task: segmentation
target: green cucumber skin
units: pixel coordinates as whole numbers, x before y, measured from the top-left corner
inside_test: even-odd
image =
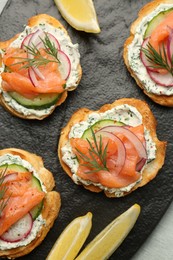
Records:
[[[36,188],[40,191],[42,191],[40,180],[38,179],[34,176],[32,176],[32,187],[35,188]]]
[[[32,217],[33,220],[35,220],[40,214],[43,208],[43,201],[41,201],[41,202],[32,209],[31,209],[30,213]]]
[[[1,165],[0,168],[0,169],[4,169],[3,170],[7,168],[10,170],[13,170],[15,172],[25,172],[28,170],[26,168],[20,165],[16,164],[11,164],[7,165],[9,164],[3,164],[5,165]]]
[[[32,216],[33,220],[35,220],[40,214],[42,210],[43,206],[43,201],[40,202],[40,203],[33,208],[30,212]],[[40,181],[34,176],[32,178],[32,187],[38,189],[40,191],[42,191],[42,189]]]
[[[41,110],[44,109],[51,107],[51,106],[56,104],[56,103],[60,98],[62,94],[56,94],[52,93],[48,94],[40,94],[36,97],[34,99],[30,99],[23,96],[16,92],[9,92],[8,94],[19,104],[29,109]]]
[[[160,12],[157,16],[153,17],[153,18],[149,23],[144,35],[144,39],[145,39],[150,36],[152,32],[159,24],[160,23],[164,20],[171,11],[173,11],[173,8],[170,9],[165,11]]]
[[[3,170],[7,168],[10,170],[11,170],[15,172],[24,172],[29,171],[26,168],[21,165],[15,164],[3,164],[5,165],[1,165],[0,168],[1,169]],[[43,206],[43,201],[40,202],[40,203],[33,208],[30,212],[31,215],[33,220],[35,220],[40,214],[42,210]],[[36,190],[42,191],[42,187],[40,182],[39,179],[38,179],[34,176],[32,176],[32,187],[38,189]]]
[[[85,130],[82,136],[82,139],[90,139],[92,138],[92,134],[91,129],[91,127],[93,131],[95,132],[102,128],[107,126],[114,125],[120,126],[124,125],[123,123],[119,122],[109,119],[104,119],[102,120],[101,120],[97,122],[94,124],[89,128]]]

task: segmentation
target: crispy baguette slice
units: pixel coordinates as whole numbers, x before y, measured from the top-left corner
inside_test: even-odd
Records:
[[[143,84],[139,79],[135,73],[134,73],[129,64],[128,57],[128,47],[132,42],[134,38],[136,31],[137,26],[139,25],[143,18],[149,14],[157,8],[160,4],[165,3],[171,4],[173,3],[172,0],[155,0],[147,4],[140,10],[138,14],[138,18],[133,22],[130,28],[130,35],[125,42],[124,46],[124,50],[123,55],[124,61],[131,75],[135,80],[137,84],[143,91],[143,92],[155,102],[159,104],[164,106],[173,107],[173,95],[169,96],[165,95],[158,95],[151,93],[147,92],[143,85]]]
[[[61,200],[60,195],[58,192],[52,190],[55,185],[55,182],[52,173],[44,167],[42,158],[41,157],[23,150],[19,149],[12,148],[8,148],[6,149],[0,150],[0,156],[7,154],[17,155],[21,157],[23,159],[29,162],[37,172],[40,179],[44,184],[46,188],[47,192],[45,197],[44,200],[44,204],[42,212],[42,216],[45,221],[45,225],[43,225],[41,229],[38,233],[36,237],[30,244],[16,248],[7,250],[0,250],[0,257],[6,257],[10,259],[12,259],[23,256],[29,253],[35,248],[42,242],[53,225],[55,220],[58,216],[61,204]]]
[[[76,90],[74,89],[78,86],[71,86],[69,89],[64,91],[61,97],[57,102],[55,105],[55,106],[48,115],[37,116],[35,115],[27,115],[27,116],[22,114],[10,107],[4,99],[2,94],[0,92],[0,103],[7,111],[11,113],[15,116],[25,119],[34,119],[41,120],[52,114],[56,107],[62,104],[66,99],[69,91]],[[66,29],[64,27],[58,20],[53,17],[46,14],[39,14],[39,15],[31,17],[28,21],[28,26],[33,27],[39,24],[40,23],[47,23],[57,28],[58,28],[62,29],[65,34],[68,35],[68,33]],[[12,38],[4,42],[0,42],[0,49],[5,49],[20,35],[18,34]],[[80,64],[78,64],[78,69],[77,67],[79,78],[78,76],[77,85],[78,85],[81,79],[82,75],[82,69]],[[1,55],[0,58],[0,65],[2,61],[1,60]],[[70,36],[69,39],[71,42]]]
[[[115,107],[121,105],[127,104],[134,107],[139,111],[142,116],[143,123],[146,128],[150,131],[150,134],[157,148],[155,161],[154,160],[147,164],[142,174],[143,178],[141,182],[134,186],[130,192],[123,193],[126,195],[137,189],[138,187],[142,187],[154,178],[155,178],[159,170],[163,166],[165,157],[166,147],[166,142],[158,140],[156,132],[156,128],[157,122],[148,105],[143,101],[131,98],[124,98],[116,101],[111,104],[106,104],[96,111],[93,111],[86,108],[82,108],[75,112],[70,119],[67,125],[62,129],[59,141],[58,150],[58,154],[61,165],[65,172],[72,178],[72,174],[71,170],[65,163],[62,159],[62,155],[61,148],[68,142],[69,138],[69,133],[73,125],[82,121],[86,121],[90,113],[96,112],[97,113],[102,113]],[[102,190],[98,187],[91,185],[88,186],[82,185],[87,189],[94,192],[101,192]],[[106,196],[111,197],[115,197],[115,194],[105,191]]]

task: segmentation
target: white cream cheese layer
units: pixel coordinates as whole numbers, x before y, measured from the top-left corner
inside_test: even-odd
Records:
[[[51,33],[52,35],[56,37],[60,44],[61,48],[62,51],[66,53],[69,58],[71,62],[71,71],[69,76],[66,82],[66,90],[70,90],[71,87],[76,87],[79,76],[78,70],[78,66],[80,62],[80,56],[78,48],[78,44],[72,44],[72,43],[69,36],[61,29],[60,28],[56,28],[48,24],[44,23],[40,23],[39,25],[32,27],[26,26],[24,30],[19,36],[19,37],[10,44],[10,47],[20,47],[23,40],[28,34],[35,32],[39,29],[43,30],[43,31]],[[7,92],[3,91],[1,87],[0,88],[0,92],[2,92],[5,100],[8,104],[10,106],[17,111],[27,116],[28,115],[32,115],[41,116],[49,114],[54,108],[55,107],[54,105],[51,107],[47,109],[38,110],[25,108],[25,107],[17,103]],[[4,71],[4,67],[3,65],[0,69],[0,74]],[[3,57],[3,50],[0,50],[0,53]],[[1,79],[2,81],[1,75],[0,77],[0,87],[1,85]]]
[[[98,113],[94,112],[89,115],[87,120],[74,125],[71,129],[69,134],[69,138],[81,138],[85,130],[87,129],[97,122],[103,119],[110,119],[114,120],[119,121],[130,126],[137,126],[142,124],[142,116],[135,107],[130,106],[126,104],[124,105],[118,106],[114,108],[103,113]],[[84,180],[77,176],[77,172],[79,165],[78,161],[75,155],[72,151],[72,148],[69,141],[61,150],[62,154],[62,159],[68,166],[73,174],[72,178],[76,184],[83,183],[81,184],[88,185],[92,184],[99,187],[100,189],[108,191],[110,193],[114,193],[118,197],[123,196],[124,192],[129,192],[136,184],[136,183],[141,181],[142,177],[141,173],[141,178],[137,181],[125,187],[121,188],[113,188],[111,189],[107,187],[103,186],[99,183],[92,183],[94,182]],[[145,137],[147,154],[147,161],[146,163],[154,159],[156,155],[156,146],[151,137],[149,132],[146,128],[144,133]],[[142,170],[146,167],[144,166]]]
[[[157,84],[152,80],[148,74],[146,69],[141,60],[140,55],[141,46],[143,42],[144,35],[149,22],[151,21],[153,17],[157,16],[160,12],[167,10],[173,7],[173,4],[161,4],[152,12],[149,15],[145,16],[137,27],[135,32],[133,41],[132,42],[128,47],[128,58],[129,64],[131,68],[140,80],[142,83],[146,91],[157,95],[165,95],[170,96],[168,95],[173,95],[173,87],[164,87]]]
[[[18,242],[14,242],[12,243],[4,241],[0,239],[0,250],[6,250],[19,247],[20,246],[25,246],[27,245],[36,238],[37,234],[41,229],[45,223],[45,221],[42,216],[41,214],[34,220],[33,224],[32,229],[29,235],[24,239]],[[11,164],[17,164],[22,166],[27,169],[28,169],[28,171],[32,172],[34,176],[38,179],[39,179],[41,186],[44,192],[46,192],[46,189],[44,185],[40,179],[39,178],[37,173],[30,163],[22,159],[18,156],[9,154],[4,154],[6,155],[0,156],[0,166],[6,164],[10,165]]]

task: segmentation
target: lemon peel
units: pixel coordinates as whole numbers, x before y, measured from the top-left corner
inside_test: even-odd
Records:
[[[73,27],[78,30],[79,30],[92,33],[99,33],[100,29],[95,9],[94,5],[92,0],[54,0],[55,4],[56,4],[58,9],[65,20]]]
[[[113,253],[120,245],[133,227],[139,215],[140,211],[140,206],[137,204],[135,204],[114,220],[104,229],[91,241],[75,260],[89,260],[93,259],[95,260],[108,259]]]
[[[90,231],[92,224],[92,213],[88,212],[86,215],[75,218],[64,230],[59,237],[55,243],[49,254],[46,259],[47,260],[71,260],[75,259],[76,256],[84,243],[90,232]]]

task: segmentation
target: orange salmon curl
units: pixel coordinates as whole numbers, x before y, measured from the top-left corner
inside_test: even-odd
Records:
[[[172,28],[173,30],[173,12],[171,12],[158,26],[154,29],[150,37],[149,43],[152,45],[155,50],[159,51],[159,48],[161,44],[165,42],[168,38],[170,34],[171,30]]]
[[[61,93],[64,91],[64,87],[63,87],[66,82],[61,76],[58,66],[58,62],[49,62],[48,64],[40,66],[39,67],[40,72],[44,75],[44,79],[39,78],[36,74],[38,85],[37,87],[34,86],[29,76],[28,72],[28,68],[23,68],[28,62],[24,60],[27,58],[27,54],[25,50],[20,48],[13,48],[9,47],[6,51],[3,57],[3,62],[7,69],[6,71],[1,74],[2,80],[2,87],[5,91],[10,92],[14,91],[28,98],[32,98],[36,96],[41,93]],[[52,56],[46,53],[44,49],[39,50],[43,57],[52,60]]]

